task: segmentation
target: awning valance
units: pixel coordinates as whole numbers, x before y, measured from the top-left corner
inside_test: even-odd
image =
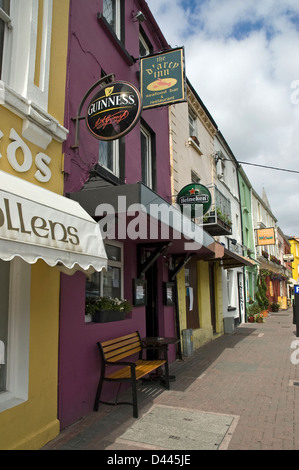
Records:
[[[247,267],[252,267],[256,265],[256,262],[253,260],[233,252],[225,248],[224,249],[224,256],[220,258],[219,258],[221,266],[225,269],[229,269],[231,268],[249,266]]]
[[[99,226],[77,202],[40,187],[4,172],[0,170],[0,259],[9,261],[16,257],[20,257],[31,265],[41,258],[50,266],[59,266],[60,270],[70,274],[78,270],[86,272],[99,271],[107,265],[107,257]]]

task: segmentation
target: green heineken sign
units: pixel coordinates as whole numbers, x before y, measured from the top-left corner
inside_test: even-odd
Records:
[[[208,188],[200,184],[192,183],[187,185],[181,189],[177,196],[177,204],[181,206],[181,210],[184,205],[191,205],[191,217],[194,218],[196,213],[195,208],[196,205],[202,205],[202,214],[198,215],[204,215],[210,208],[212,200],[211,194]]]
[[[159,106],[169,105],[180,102],[186,101],[186,86],[185,79],[184,52],[184,48],[178,48],[166,52],[140,58],[141,93],[143,104],[143,109],[153,108]]]

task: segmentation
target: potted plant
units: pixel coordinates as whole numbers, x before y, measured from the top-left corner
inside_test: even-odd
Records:
[[[257,285],[258,289],[256,294],[256,298],[262,314],[263,314],[266,318],[268,313],[269,301],[266,295],[267,290],[267,286],[265,280],[262,276],[258,277]]]
[[[271,305],[271,311],[274,312],[278,312],[280,307],[280,304],[277,302],[272,302]]]
[[[255,322],[260,323],[264,322],[264,316],[262,312],[255,315]]]
[[[255,322],[255,316],[260,313],[260,309],[258,304],[256,303],[251,303],[247,308],[247,316],[248,322]]]
[[[92,316],[93,322],[100,323],[115,321],[117,321],[125,319],[125,316],[132,308],[131,304],[128,300],[124,299],[113,298],[105,296],[100,297],[89,297],[86,299],[85,310],[85,314],[91,314]]]

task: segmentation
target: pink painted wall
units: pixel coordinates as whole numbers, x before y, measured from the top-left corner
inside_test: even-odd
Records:
[[[83,120],[80,124],[80,142],[79,149],[75,150],[71,148],[75,142],[75,124],[72,120],[77,114],[81,100],[89,88],[100,79],[102,69],[107,74],[115,74],[116,80],[127,81],[140,89],[138,76],[139,68],[139,60],[132,64],[128,63],[124,56],[117,48],[97,18],[100,2],[96,0],[90,0],[83,2],[76,0],[71,0],[71,10],[69,30],[69,49],[66,94],[66,104],[65,125],[69,130],[69,136],[64,146],[65,158],[65,193],[79,191],[87,180],[90,169],[98,162],[98,141],[90,135]],[[168,121],[168,107],[143,111],[141,116],[156,134],[157,180],[157,191],[165,200],[171,201],[169,154]],[[140,137],[140,122],[125,138],[126,156],[126,183],[134,183],[141,180]],[[139,58],[139,23],[131,18],[131,12],[140,10],[140,6],[147,3],[125,0],[125,44],[128,54],[135,58]],[[141,24],[145,32],[153,44],[155,53],[160,50],[161,45],[153,31],[150,20]],[[80,115],[84,115],[88,101],[96,93],[96,89],[88,97]]]
[[[77,150],[71,148],[75,141],[75,125],[71,118],[76,116],[80,101],[86,92],[101,76],[102,68],[106,74],[114,73],[117,80],[127,81],[139,88],[138,76],[139,62],[130,65],[111,40],[97,19],[97,14],[103,2],[96,0],[70,0],[69,48],[66,93],[66,104],[65,125],[70,131],[68,139],[64,146],[65,158],[65,193],[79,192],[87,179],[91,168],[97,163],[99,142],[87,132],[84,120],[80,124],[80,144]],[[128,319],[119,322],[96,324],[85,324],[85,275],[77,272],[74,276],[61,275],[60,336],[59,383],[59,419],[63,428],[73,423],[92,411],[100,372],[100,359],[96,343],[102,341],[138,330],[143,337],[146,332],[145,307],[134,308]],[[166,200],[171,201],[169,156],[168,109],[164,108],[144,111],[142,117],[156,134],[157,192]],[[140,139],[140,123],[125,137],[126,183],[135,183],[141,179]],[[126,50],[135,58],[139,56],[139,22],[132,22],[131,13],[147,7],[146,2],[141,1],[125,0],[125,12]],[[168,270],[161,259],[158,283],[161,288],[159,292],[159,335],[174,336],[174,308],[163,306],[162,289],[163,281],[168,281]],[[124,297],[132,301],[132,281],[137,275],[136,242],[127,240],[124,245]],[[148,13],[148,19],[142,26],[154,46],[155,52],[159,51],[165,39],[157,37],[156,28],[150,24],[151,17]],[[109,399],[114,393],[114,388],[108,385],[105,389],[104,399]],[[170,347],[170,361],[175,359],[175,349]]]
[[[61,275],[60,329],[59,374],[59,417],[62,429],[78,420],[92,411],[100,373],[100,358],[96,342],[103,341],[138,330],[142,338],[146,335],[145,307],[134,307],[132,313],[128,315],[126,320],[109,323],[85,323],[85,275],[79,272],[72,276]],[[137,276],[136,267],[137,263],[136,254],[136,245],[129,240],[124,247],[126,271],[125,275],[124,296],[132,302],[132,279]],[[174,324],[174,307],[163,305],[162,287],[159,292],[159,335],[164,336],[176,336]],[[159,282],[161,286],[163,282],[168,280],[168,273],[167,268],[162,258],[159,262]],[[117,385],[105,384],[103,399],[108,400],[115,396]],[[175,346],[171,345],[169,349],[169,362],[175,361]]]

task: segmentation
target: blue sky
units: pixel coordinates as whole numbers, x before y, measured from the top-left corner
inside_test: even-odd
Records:
[[[169,44],[173,47],[185,46],[186,72],[188,78],[214,119],[231,148],[237,160],[299,171],[299,0],[146,0]],[[277,218],[279,225],[286,235],[299,236],[299,216],[294,216],[294,209],[299,203],[299,174],[282,172],[243,165],[245,170],[255,190],[261,195],[264,187],[273,212]]]

